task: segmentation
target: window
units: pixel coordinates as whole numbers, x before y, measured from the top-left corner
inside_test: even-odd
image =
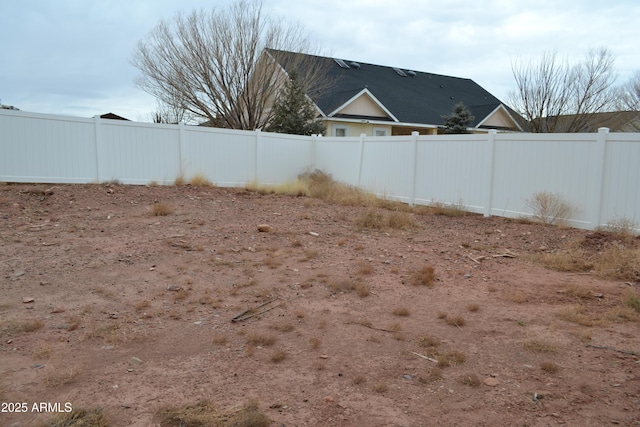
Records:
[[[373,131],[373,136],[387,136],[388,134],[388,130],[385,128],[374,128]]]
[[[340,137],[346,137],[348,134],[348,127],[346,126],[334,126],[333,131],[333,136]]]

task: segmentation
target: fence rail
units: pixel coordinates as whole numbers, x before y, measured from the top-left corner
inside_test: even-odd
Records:
[[[306,170],[320,169],[332,175],[334,179],[357,186],[382,196],[414,204],[462,204],[470,211],[490,215],[516,217],[530,215],[527,202],[536,192],[555,192],[577,209],[568,223],[581,228],[592,229],[617,219],[640,221],[640,133],[610,133],[605,128],[594,134],[507,134],[465,135],[361,137],[311,137],[177,125],[142,123],[95,118],[91,119],[0,110],[0,182],[95,183],[116,180],[126,184],[172,184],[177,178],[202,174],[219,186],[243,186],[249,183],[274,184],[291,181]]]

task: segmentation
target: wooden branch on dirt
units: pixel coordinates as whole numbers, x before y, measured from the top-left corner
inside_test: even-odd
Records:
[[[504,253],[500,254],[496,254],[491,257],[495,258],[500,257],[515,258],[517,255],[509,250],[507,249]]]
[[[432,362],[434,363],[438,363],[438,361],[437,360],[421,354],[414,352],[410,352],[413,354],[419,357]]]
[[[486,258],[483,256],[477,258],[477,259],[472,257],[471,255],[466,255],[467,257],[468,258],[478,264],[480,264],[480,262],[479,260]]]
[[[344,324],[353,324],[362,326],[366,327],[370,329],[387,332],[393,333],[394,332],[398,332],[396,331],[390,330],[382,328],[378,328],[373,326],[369,324],[362,323],[356,322],[347,322]]]
[[[231,322],[239,322],[244,321],[250,318],[260,315],[276,308],[280,306],[281,304],[276,305],[266,309],[259,312],[254,311],[258,309],[277,300],[279,298],[273,298],[256,306],[256,307],[248,309],[244,311],[232,318]]]
[[[631,355],[638,357],[640,357],[640,353],[624,350],[614,348],[614,347],[598,345],[591,344],[587,344],[586,347],[596,348],[601,349],[605,349],[617,352],[624,354]]]

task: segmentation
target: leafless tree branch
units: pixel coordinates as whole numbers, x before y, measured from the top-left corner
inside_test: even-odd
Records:
[[[292,25],[264,14],[261,1],[238,0],[226,10],[214,9],[208,12],[203,10],[195,11],[188,15],[178,14],[170,21],[161,21],[135,48],[132,63],[142,72],[135,84],[165,104],[178,106],[196,117],[218,126],[239,129],[252,129],[263,128],[270,119],[269,106],[275,98],[285,73],[271,56],[264,54],[266,48],[298,52],[311,52],[312,46],[299,24]],[[306,78],[320,78],[319,74]]]
[[[545,132],[583,132],[593,127],[599,113],[613,110],[617,94],[613,86],[616,79],[613,56],[607,48],[590,51],[582,62],[572,66],[567,60],[558,61],[556,52],[546,52],[538,62],[531,61],[527,64],[513,63],[512,69],[517,89],[509,95],[510,105],[529,122],[529,131],[538,133]]]

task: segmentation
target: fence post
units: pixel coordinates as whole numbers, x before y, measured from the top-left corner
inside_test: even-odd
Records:
[[[418,140],[419,132],[413,131],[411,134],[414,147],[413,175],[412,184],[411,197],[410,206],[415,206],[415,198],[417,183],[417,178],[418,156]]]
[[[484,217],[491,217],[492,203],[493,194],[494,176],[495,154],[495,139],[497,134],[497,130],[491,129],[488,133],[488,141],[487,154],[488,158],[487,167],[487,181],[486,192],[487,196],[485,200]]]
[[[310,173],[316,169],[316,157],[317,143],[317,139],[321,137],[321,135],[315,134],[313,134],[311,138],[311,164],[309,169]]]
[[[594,197],[593,203],[590,210],[591,212],[591,225],[593,230],[601,224],[602,216],[603,193],[604,181],[606,174],[606,146],[609,129],[605,127],[598,128],[598,130],[595,148],[595,154],[594,158],[596,162],[593,175],[596,179]]]
[[[255,157],[254,174],[254,178],[256,185],[260,183],[259,178],[259,158],[261,150],[261,130],[256,128],[255,133]]]
[[[362,133],[361,135],[360,133],[360,157],[359,162],[358,181],[358,185],[357,183],[358,188],[361,188],[361,183],[362,171],[363,163],[364,149],[366,134]]]
[[[94,115],[94,122],[95,138],[94,136],[95,159],[96,183],[99,185],[100,181],[99,150],[102,144],[101,127],[101,120],[99,115]]]
[[[185,127],[184,123],[181,122],[177,125],[179,126],[178,143],[178,149],[179,171],[179,176],[182,177],[184,176],[183,163],[182,146],[185,136]]]

